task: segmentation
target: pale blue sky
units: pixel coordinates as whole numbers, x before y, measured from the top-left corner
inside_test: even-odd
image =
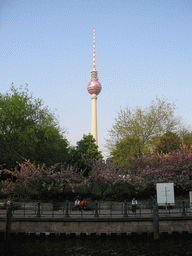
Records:
[[[76,141],[82,140],[83,134],[91,133],[91,97],[88,93],[86,88],[90,78],[90,72],[92,68],[93,27],[96,31],[96,67],[102,88],[97,100],[98,132],[99,149],[106,155],[104,148],[105,140],[108,136],[107,129],[110,129],[120,108],[150,105],[151,101],[158,97],[165,96],[170,103],[174,102],[178,108],[178,112],[188,124],[192,125],[192,10],[192,0],[75,0],[0,0],[0,93],[8,91],[12,82],[17,87],[27,84],[34,97],[42,99],[47,106],[59,116],[60,126],[68,129],[66,137],[72,145],[76,145]]]

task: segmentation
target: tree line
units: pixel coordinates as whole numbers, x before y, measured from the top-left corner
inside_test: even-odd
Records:
[[[116,167],[111,161],[104,161],[101,159],[90,162],[90,174],[85,176],[83,170],[79,170],[73,166],[67,166],[60,164],[56,164],[47,168],[44,164],[41,166],[26,160],[22,163],[18,163],[18,167],[13,170],[2,169],[2,171],[11,175],[11,178],[1,181],[1,192],[8,197],[11,193],[15,198],[25,198],[32,199],[43,198],[47,200],[54,200],[60,197],[64,200],[68,198],[72,199],[76,196],[86,197],[99,200],[129,200],[136,195],[140,198],[146,199],[151,196],[155,196],[156,183],[174,183],[176,195],[186,195],[192,187],[192,150],[187,147],[183,143],[181,150],[167,153],[151,153],[151,156],[132,157],[128,158],[129,168],[126,174],[123,174],[121,169]]]
[[[0,94],[0,157],[0,165],[7,169],[11,169],[17,167],[17,162],[21,162],[25,159],[30,159],[30,161],[40,165],[44,164],[48,167],[57,163],[62,163],[66,165],[73,165],[80,169],[84,169],[88,173],[88,167],[85,163],[87,159],[98,159],[102,157],[91,135],[84,135],[82,139],[78,141],[76,147],[71,146],[65,137],[66,129],[60,127],[57,119],[53,113],[48,108],[43,106],[42,100],[33,98],[29,93],[27,86],[23,88],[22,85],[18,90],[12,85],[9,92],[5,94]]]
[[[110,150],[110,159],[116,166],[123,167],[128,171],[128,163],[127,159],[131,156],[140,157],[143,155],[150,156],[151,152],[158,153],[167,153],[176,151],[181,149],[181,143],[185,144],[189,149],[192,145],[192,133],[190,128],[182,121],[182,117],[176,115],[176,106],[167,102],[165,99],[156,98],[156,101],[152,101],[151,105],[145,108],[137,107],[134,109],[127,107],[119,112],[112,127],[109,131],[108,147]]]
[[[26,87],[17,89],[12,85],[9,92],[0,95],[0,155],[1,193],[8,196],[12,193],[15,197],[44,198],[73,197],[79,194],[93,199],[124,200],[135,195],[142,197],[147,197],[155,195],[155,186],[157,182],[174,182],[176,193],[188,191],[192,188],[192,132],[175,113],[176,108],[174,104],[167,103],[165,99],[156,98],[149,107],[144,108],[138,107],[134,109],[127,107],[119,112],[112,127],[109,131],[109,137],[107,144],[110,155],[105,162],[91,134],[83,136],[82,140],[78,141],[76,146],[71,146],[65,137],[66,129],[59,127],[59,123],[55,116],[48,108],[43,106],[42,100],[33,98]]]

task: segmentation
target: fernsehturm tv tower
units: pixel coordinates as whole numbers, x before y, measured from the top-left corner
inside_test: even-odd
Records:
[[[97,101],[97,95],[100,93],[101,89],[101,85],[98,81],[98,77],[97,76],[98,72],[96,71],[95,64],[95,27],[93,30],[93,68],[91,71],[91,81],[88,83],[87,88],[88,92],[93,96],[91,96],[92,104],[92,113],[91,130],[91,134],[92,134],[94,139],[96,140],[96,144],[98,145],[97,132],[97,104],[96,99]]]

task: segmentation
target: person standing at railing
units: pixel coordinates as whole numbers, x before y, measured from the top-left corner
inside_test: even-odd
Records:
[[[134,199],[136,198],[133,198],[132,203],[132,210],[133,214],[136,214],[137,200]]]

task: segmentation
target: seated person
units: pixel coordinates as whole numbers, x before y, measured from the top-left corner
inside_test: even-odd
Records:
[[[89,201],[85,201],[85,199],[82,199],[84,200],[80,202],[79,206],[83,207],[84,211],[86,208],[87,203],[91,202]]]
[[[79,203],[80,205],[80,202],[78,198],[75,200],[75,204],[74,207],[73,205],[74,209],[78,210],[80,208]]]
[[[7,206],[9,206],[11,202],[11,199],[9,199],[6,203]]]
[[[6,202],[0,202],[0,209],[5,209],[6,206]]]

